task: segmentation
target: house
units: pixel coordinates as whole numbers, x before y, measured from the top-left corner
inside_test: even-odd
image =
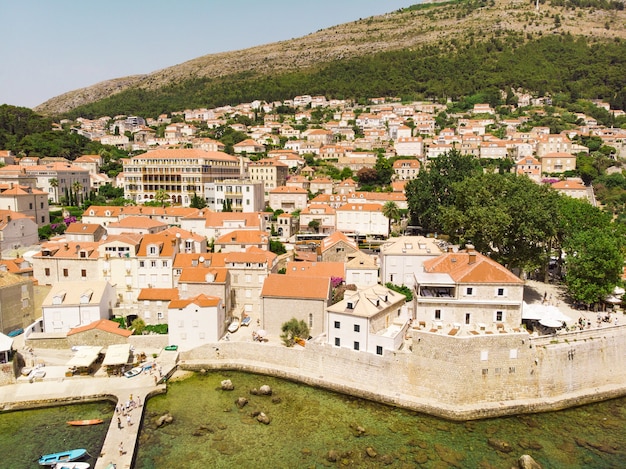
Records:
[[[332,194],[333,192],[334,183],[331,179],[323,177],[324,178],[316,178],[310,181],[310,187],[309,189],[312,194]]]
[[[18,212],[33,219],[37,224],[39,228],[50,223],[49,211],[48,194],[41,190],[24,185],[12,183],[0,184],[0,210],[10,210]]]
[[[358,186],[355,181],[351,178],[347,178],[336,185],[335,193],[339,195],[344,195],[351,194],[355,193]]]
[[[290,238],[298,232],[299,226],[298,221],[299,219],[292,215],[288,213],[282,213],[276,217],[276,221],[271,221],[270,226],[273,231],[272,232],[279,236],[282,240],[286,240]]]
[[[576,156],[569,153],[559,152],[549,153],[545,154],[540,158],[542,174],[556,174],[563,173],[567,171],[574,171],[576,168]]]
[[[69,241],[83,242],[99,242],[108,231],[100,224],[84,223],[77,222],[69,224],[64,234],[65,238]]]
[[[55,241],[42,244],[41,251],[32,256],[33,264],[33,276],[40,285],[50,285],[72,279],[80,279],[85,282],[102,277],[98,264],[98,252],[99,244],[87,242]]]
[[[247,139],[233,145],[233,149],[235,153],[239,154],[244,153],[253,153],[251,154],[259,153],[263,153],[265,150],[265,146],[251,139]]]
[[[35,300],[32,279],[8,271],[8,268],[4,269],[0,268],[0,333],[6,334],[19,329],[24,329],[35,320]],[[3,263],[0,267],[6,267]]]
[[[0,210],[0,251],[10,250],[35,245],[39,243],[38,227],[36,222],[32,218],[15,211],[7,210]]]
[[[269,251],[269,235],[266,231],[254,230],[234,230],[225,235],[223,235],[216,239],[214,243],[214,250],[218,252],[244,252],[250,247],[256,247],[265,251]]]
[[[275,337],[280,336],[282,324],[294,318],[303,321],[308,325],[311,336],[315,337],[324,332],[326,321],[326,310],[331,294],[331,280],[326,277],[308,277],[304,283],[302,277],[277,274],[271,274],[265,280],[261,293],[261,304],[260,327]]]
[[[291,275],[309,277],[325,277],[331,279],[345,279],[345,264],[342,262],[325,262],[293,261],[288,261],[285,267],[285,275]]]
[[[436,257],[442,253],[440,246],[446,244],[435,238],[428,238],[421,236],[401,236],[403,237],[390,238],[380,246],[380,278],[382,284],[391,283],[397,285],[405,285],[412,288],[415,282],[414,273],[422,270],[422,266],[425,261]]]
[[[348,256],[345,266],[345,284],[350,285],[355,285],[359,288],[369,287],[378,283],[379,273],[379,268],[377,258],[361,251],[357,251],[352,255]]]
[[[284,186],[287,180],[289,169],[288,165],[275,159],[270,159],[266,158],[250,163],[248,167],[249,176],[252,181],[260,181],[264,184],[266,196],[270,190],[280,186]]]
[[[524,282],[504,267],[491,259],[477,252],[471,245],[467,245],[465,250],[448,252],[423,262],[423,269],[415,272],[416,321],[435,332],[453,330],[460,331],[463,327],[469,332],[480,333],[488,330],[511,330],[521,326]]]
[[[23,258],[19,257],[18,258],[6,259],[0,259],[0,272],[6,272],[27,278],[33,278],[33,268],[31,263],[27,260]]]
[[[129,311],[135,314],[122,314],[130,324],[136,318],[142,319],[146,325],[168,324],[168,307],[170,302],[179,298],[179,293],[177,288],[145,288],[141,289],[137,297],[137,305],[131,305],[137,308],[123,310],[121,306],[122,311]]]
[[[311,203],[306,208],[301,211],[299,220],[300,224],[300,231],[307,231],[311,230],[325,234],[332,234],[336,229],[336,210],[328,205],[326,204]]]
[[[336,209],[336,216],[337,230],[346,233],[368,236],[381,237],[389,237],[389,219],[382,214],[383,205],[376,203],[347,203]]]
[[[287,213],[305,209],[307,205],[308,195],[307,190],[298,187],[280,186],[269,191],[269,205],[275,210],[282,210]]]
[[[512,170],[515,174],[520,175],[524,174],[534,181],[538,183],[541,179],[542,172],[541,169],[541,162],[535,158],[531,156],[527,156],[519,159],[516,161]]]
[[[403,156],[407,156],[422,157],[424,154],[424,143],[422,137],[414,137],[409,136],[405,137],[398,137],[394,142],[394,149],[397,155]]]
[[[205,197],[208,209],[218,212],[223,211],[227,204],[232,212],[240,212],[249,213],[262,211],[265,207],[264,184],[260,181],[253,181],[245,179],[231,179],[213,183],[207,183],[205,186]]]
[[[108,319],[116,302],[116,294],[115,289],[108,281],[98,280],[94,278],[89,283],[78,281],[67,281],[55,283],[42,303],[43,323],[44,332],[67,332],[79,326],[85,326],[101,319]]]
[[[337,347],[347,348],[356,351],[362,351],[378,355],[384,355],[384,350],[395,351],[400,349],[404,341],[404,336],[409,324],[409,317],[402,311],[406,300],[405,296],[381,285],[375,285],[365,289],[346,292],[343,300],[327,308],[327,344]]]
[[[347,258],[359,250],[357,243],[340,231],[336,231],[322,240],[318,248],[318,260],[325,262],[346,262]]]
[[[193,297],[203,294],[223,298],[224,306],[227,313],[232,310],[231,286],[230,288],[231,276],[228,270],[225,266],[225,253],[190,254],[180,253],[175,258],[173,271],[174,283],[178,290],[180,297],[184,299]]]
[[[67,338],[69,346],[76,346],[85,347],[89,350],[85,357],[92,351],[93,356],[87,359],[85,367],[89,367],[98,357],[103,346],[108,346],[120,344],[128,344],[128,338],[133,334],[133,330],[122,329],[119,323],[106,319],[100,319],[84,325],[70,329],[67,333]]]
[[[585,186],[583,182],[580,178],[567,178],[569,179],[560,180],[551,184],[552,188],[563,194],[573,198],[584,199],[589,201],[593,200],[592,194],[589,193],[593,190]]]
[[[106,229],[107,234],[112,235],[116,235],[124,233],[147,234],[155,234],[163,231],[169,228],[167,224],[147,217],[139,216],[127,216],[116,222],[109,223]]]
[[[407,160],[403,159],[394,161],[393,165],[393,169],[397,179],[402,180],[409,180],[417,178],[419,174],[420,166],[420,162],[417,160]]]
[[[169,303],[168,310],[169,324],[168,333],[170,345],[177,345],[180,351],[187,351],[206,344],[218,342],[227,328],[226,317],[221,298],[201,294],[192,298],[174,300]]]
[[[181,228],[191,232],[199,234],[210,240],[214,240],[235,230],[256,230],[265,231],[267,227],[267,223],[270,217],[270,213],[261,212],[247,213],[225,212],[212,212],[208,210],[204,210],[195,215],[184,218],[181,222]]]

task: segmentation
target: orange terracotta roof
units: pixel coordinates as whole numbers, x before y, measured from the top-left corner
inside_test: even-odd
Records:
[[[279,186],[274,189],[270,190],[269,194],[279,194],[283,193],[292,194],[308,194],[307,190],[304,189],[300,187],[290,186]]]
[[[269,251],[261,250],[257,248],[253,251],[250,247],[244,252],[236,252],[226,253],[224,260],[227,263],[267,263],[271,265],[274,260],[277,256],[276,254]]]
[[[147,217],[137,216],[129,216],[121,219],[117,222],[113,222],[109,224],[109,227],[122,228],[132,228],[147,229],[167,226],[167,224]]]
[[[520,284],[524,282],[503,266],[489,258],[475,251],[471,253],[464,251],[460,251],[455,253],[446,253],[424,262],[424,272],[429,273],[447,273],[456,283],[498,283]],[[471,261],[471,255],[475,255],[475,261]]]
[[[120,328],[119,323],[105,319],[102,319],[83,326],[71,329],[67,334],[68,336],[72,335],[90,330],[97,329],[106,332],[112,333],[124,337],[128,337],[132,335],[132,331],[130,330]]]
[[[292,276],[277,274],[270,274],[265,280],[261,294],[262,297],[295,298],[306,299],[328,300],[330,292],[330,278],[326,277],[308,277],[305,283],[300,276]]]
[[[228,269],[221,267],[206,267],[202,265],[198,266],[183,268],[179,279],[179,283],[192,283],[196,284],[219,283],[225,283],[228,273]],[[213,277],[212,281],[207,281],[207,275],[211,275]]]
[[[179,298],[179,294],[178,289],[174,288],[142,288],[137,298],[138,301],[142,301],[146,300],[151,301],[171,301]]]
[[[195,304],[201,307],[215,307],[219,305],[221,299],[213,296],[207,296],[202,294],[192,298],[175,300],[170,302],[168,309],[181,309],[186,307],[191,304]]]
[[[269,239],[269,235],[267,232],[258,230],[235,230],[231,232],[221,236],[214,241],[214,244],[267,244]]]
[[[143,235],[142,241],[137,254],[138,257],[144,257],[148,256],[148,247],[152,245],[156,245],[158,249],[157,257],[173,257],[175,253],[175,247],[177,243],[177,239],[175,235],[167,232],[162,232],[160,233]]]
[[[194,148],[190,149],[159,149],[150,151],[144,154],[132,157],[131,160],[136,161],[140,161],[144,159],[202,159],[216,161],[227,161],[238,162],[238,158],[223,152],[215,151],[205,151],[201,149]]]
[[[67,228],[65,232],[69,234],[94,234],[97,230],[102,228],[102,226],[98,224],[92,224],[76,222],[77,223],[71,223]]]
[[[318,262],[296,261],[289,261],[286,265],[286,275],[290,275],[312,277],[329,277],[345,278],[345,264],[342,262]]]
[[[346,236],[342,231],[336,231],[330,235],[322,240],[321,245],[320,246],[323,252],[340,242],[343,242],[354,248],[356,250],[358,250],[358,245],[351,239]]]
[[[208,266],[215,267],[225,267],[225,262],[224,260],[227,253],[178,253],[175,258],[173,266],[175,268],[195,267],[202,264],[203,265],[208,262]]]

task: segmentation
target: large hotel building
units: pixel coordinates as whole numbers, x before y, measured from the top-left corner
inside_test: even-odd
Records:
[[[141,203],[155,199],[156,192],[162,189],[169,195],[169,202],[188,207],[194,195],[206,199],[205,188],[207,183],[239,178],[241,173],[240,161],[237,157],[218,151],[206,151],[199,149],[159,149],[127,159],[123,160],[124,176],[124,194],[125,198]]]

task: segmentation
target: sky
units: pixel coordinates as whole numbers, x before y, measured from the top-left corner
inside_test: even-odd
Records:
[[[394,11],[420,2],[420,0],[317,0],[312,2],[300,0],[112,0],[101,2],[90,0],[0,0],[0,16],[2,35],[0,43],[0,103],[32,108],[56,96],[109,79],[152,72],[208,54],[236,50],[299,37],[332,26]]]

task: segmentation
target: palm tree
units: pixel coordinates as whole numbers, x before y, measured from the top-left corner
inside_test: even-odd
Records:
[[[54,202],[58,203],[59,202],[58,197],[58,179],[56,178],[52,178],[49,180],[49,184],[53,189],[53,198]]]
[[[398,220],[400,217],[400,213],[399,208],[396,203],[392,201],[388,201],[383,205],[382,212],[385,217],[388,218],[388,235],[391,235],[392,220]]]
[[[75,196],[75,202],[76,206],[79,206],[82,198],[82,191],[83,187],[81,183],[78,181],[76,181],[72,183],[72,188],[74,192]]]
[[[158,189],[155,194],[154,199],[156,202],[161,203],[162,207],[165,207],[165,204],[167,200],[169,200],[170,196],[169,195],[165,189]]]

